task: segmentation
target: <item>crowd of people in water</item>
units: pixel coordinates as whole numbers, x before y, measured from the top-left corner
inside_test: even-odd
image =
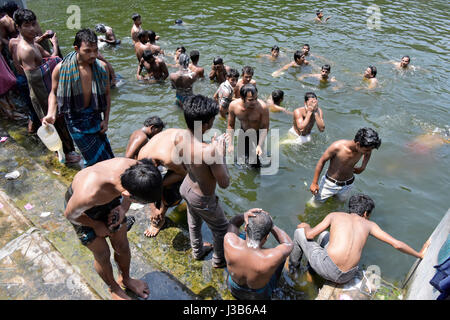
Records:
[[[136,81],[154,82],[168,79],[175,90],[176,103],[184,115],[187,129],[165,127],[165,123],[156,115],[147,118],[142,127],[131,134],[123,157],[115,157],[107,136],[111,107],[111,92],[117,84],[117,77],[113,67],[97,49],[104,45],[115,46],[121,43],[110,26],[99,24],[94,29],[82,29],[76,32],[72,51],[63,56],[59,47],[56,33],[51,30],[42,32],[36,16],[31,10],[19,8],[8,2],[0,10],[0,65],[2,74],[1,95],[16,89],[27,99],[28,130],[31,134],[41,125],[54,125],[63,143],[66,163],[78,163],[84,158],[84,168],[76,174],[65,195],[66,204],[64,214],[73,226],[79,239],[93,254],[95,270],[109,288],[112,299],[130,299],[123,288],[129,289],[143,299],[148,297],[150,289],[144,281],[132,278],[129,273],[131,256],[127,235],[135,220],[126,214],[132,203],[146,204],[149,225],[145,232],[145,237],[156,237],[164,225],[167,210],[184,200],[187,205],[187,218],[193,258],[202,261],[212,250],[212,267],[226,268],[228,275],[226,281],[231,294],[238,299],[270,299],[286,263],[290,273],[297,273],[303,255],[312,269],[323,278],[338,284],[346,283],[356,276],[363,249],[369,234],[412,256],[423,258],[428,241],[419,252],[388,234],[369,219],[376,203],[366,194],[350,194],[357,175],[364,172],[374,149],[381,147],[381,139],[373,128],[360,128],[352,139],[334,141],[318,160],[310,187],[313,202],[319,205],[332,196],[349,204],[348,213],[332,212],[313,228],[305,222],[299,224],[292,238],[275,225],[269,212],[253,207],[244,213],[233,213],[230,219],[226,217],[216,193],[216,187],[227,188],[230,184],[226,156],[234,151],[234,134],[244,141],[241,154],[249,165],[249,170],[261,167],[260,159],[270,124],[270,112],[285,112],[293,120],[289,132],[299,144],[309,143],[314,125],[321,132],[325,131],[324,113],[314,92],[304,93],[304,105],[291,112],[281,107],[285,92],[276,88],[266,102],[259,98],[253,68],[245,65],[241,71],[231,68],[218,56],[214,58],[208,78],[219,86],[213,97],[193,93],[193,83],[205,77],[205,69],[198,65],[200,54],[197,49],[187,53],[183,45],[177,48],[171,64],[168,55],[157,43],[159,38],[154,31],[143,29],[140,14],[132,14],[131,35],[137,59]],[[309,64],[310,46],[306,44],[295,52],[292,61],[273,73],[274,78],[291,68],[298,68]],[[204,142],[203,134],[212,128],[217,115],[227,120],[227,133]],[[323,64],[319,73],[302,75],[299,79],[314,77],[322,82],[340,85],[334,77],[330,77],[331,64]],[[368,66],[363,76],[367,83],[366,89],[370,90],[378,86],[376,66]],[[204,221],[212,231],[213,243],[203,242],[201,228]],[[119,272],[118,279],[114,278],[110,257],[111,253],[106,238],[110,240]],[[400,62],[394,62],[396,68],[409,69],[410,57],[404,56]],[[279,244],[273,248],[263,247],[271,233]],[[280,48],[274,45],[268,58],[275,60],[279,58]],[[319,10],[316,14],[316,23],[326,23],[329,19]],[[8,114],[13,120],[18,114],[10,110]],[[169,73],[168,67],[179,69]],[[328,161],[328,169],[321,174]],[[236,130],[236,118],[240,125]],[[81,153],[75,152],[75,144]]]

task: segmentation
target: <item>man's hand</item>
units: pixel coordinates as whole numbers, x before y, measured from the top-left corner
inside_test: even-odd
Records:
[[[260,208],[253,208],[244,213],[244,218],[245,224],[248,224],[248,218],[251,217],[256,217],[255,213],[262,212],[270,216],[269,213],[268,213]]]
[[[102,122],[101,120],[100,126],[101,130],[100,133],[105,133],[108,129],[108,122],[107,120],[103,120]]]
[[[302,228],[306,229],[310,228],[310,225],[306,223],[300,223],[297,227],[297,229]]]
[[[353,169],[353,173],[355,174],[359,174],[363,172],[365,170],[361,167],[357,168],[356,167]]]
[[[96,235],[100,237],[104,238],[108,236],[111,236],[111,232],[110,231],[104,222],[99,222],[96,227],[93,228]]]
[[[55,34],[54,32],[53,37],[50,38],[50,42],[51,41],[53,45],[57,46],[58,44],[58,39],[56,35],[56,32]]]
[[[420,252],[419,252],[421,256],[421,259],[423,259],[428,248],[431,242],[431,238],[429,238],[424,244]]]
[[[43,125],[45,126],[50,124],[54,124],[56,119],[56,117],[54,116],[48,115],[46,116],[41,120]]]
[[[319,192],[319,187],[317,183],[311,183],[310,188],[310,190],[314,196],[315,195]]]
[[[263,153],[261,146],[258,145],[256,148],[256,154],[257,156],[261,156]]]

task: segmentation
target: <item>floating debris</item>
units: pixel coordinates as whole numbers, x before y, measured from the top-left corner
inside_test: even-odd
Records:
[[[8,138],[9,137],[1,137],[0,140],[1,143],[5,142]]]
[[[43,212],[43,214],[42,212],[40,216],[43,217],[47,217],[53,213],[50,212]]]
[[[17,179],[20,175],[20,172],[16,170],[14,171],[9,173],[5,175],[5,178],[9,180],[13,180]]]

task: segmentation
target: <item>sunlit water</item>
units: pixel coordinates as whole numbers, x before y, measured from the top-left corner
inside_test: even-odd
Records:
[[[447,1],[426,1],[376,2],[381,8],[381,30],[371,30],[366,26],[368,1],[320,1],[326,17],[333,16],[326,25],[312,23],[317,5],[316,1],[198,1],[60,1],[34,0],[27,3],[36,13],[43,29],[53,29],[58,35],[61,48],[65,54],[69,52],[76,30],[67,29],[68,6],[74,4],[81,8],[81,25],[92,28],[99,22],[113,27],[122,44],[115,49],[104,49],[103,54],[127,83],[112,92],[112,107],[108,134],[116,156],[123,155],[130,133],[143,125],[144,118],[157,114],[171,127],[185,127],[182,111],[174,105],[175,93],[168,81],[161,84],[146,85],[135,81],[137,62],[130,37],[131,15],[137,11],[141,14],[144,28],[154,30],[161,38],[158,44],[168,53],[173,53],[176,47],[183,45],[189,51],[195,49],[200,51],[200,64],[208,74],[214,57],[220,55],[226,64],[239,70],[245,65],[253,66],[260,96],[265,98],[275,89],[285,90],[285,107],[291,110],[303,105],[304,92],[315,91],[319,98],[319,105],[324,111],[326,130],[322,134],[314,133],[312,142],[303,146],[281,145],[279,172],[273,176],[262,176],[256,171],[240,166],[230,166],[232,181],[227,190],[217,190],[227,214],[231,216],[253,207],[261,207],[273,215],[277,225],[292,236],[298,223],[305,221],[315,226],[329,211],[347,208],[334,202],[318,209],[304,207],[311,196],[309,188],[317,161],[325,149],[336,139],[352,139],[359,128],[369,126],[377,130],[382,139],[380,150],[375,150],[365,172],[357,176],[353,192],[364,192],[375,200],[376,208],[371,218],[390,234],[419,250],[449,207],[448,194],[449,177],[448,172],[449,146],[445,143],[414,154],[415,146],[407,147],[417,136],[434,131],[444,132],[449,123],[449,80],[448,76],[449,54],[448,26],[450,7]],[[297,81],[297,77],[311,71],[311,67],[288,72],[275,79],[270,74],[292,59],[293,53],[305,43],[310,43],[312,53],[331,61],[331,74],[345,86],[336,91],[331,87],[318,87],[314,80]],[[375,239],[369,239],[362,256],[361,265],[380,265],[383,278],[392,281],[402,281],[414,259]],[[381,88],[371,92],[353,89],[362,85],[362,73],[369,64],[376,65]],[[270,129],[279,129],[281,139],[285,138],[293,121],[286,114],[271,114]],[[392,65],[383,62],[400,59],[404,54],[411,55],[411,63],[421,69],[404,73],[394,70]],[[218,86],[206,80],[195,83],[194,91],[211,97]],[[282,58],[275,62],[256,56],[269,53],[274,43],[281,47]],[[217,118],[214,127],[222,131],[226,128],[226,122]],[[182,18],[186,26],[174,26],[176,18]],[[173,64],[173,56],[166,55],[166,61]],[[319,66],[325,61],[311,59]]]

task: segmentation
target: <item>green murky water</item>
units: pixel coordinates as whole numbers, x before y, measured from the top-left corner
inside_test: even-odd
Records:
[[[28,0],[28,7],[35,11],[43,28],[56,30],[63,53],[69,52],[76,31],[66,27],[68,5],[76,4],[81,8],[81,26],[94,27],[96,23],[104,23],[113,27],[122,44],[118,48],[102,50],[104,55],[127,81],[125,85],[113,91],[111,117],[108,134],[116,155],[123,155],[129,135],[140,126],[147,116],[158,115],[171,127],[185,127],[183,114],[174,104],[175,94],[169,83],[146,85],[134,81],[137,63],[130,39],[131,16],[135,11],[141,14],[144,28],[154,30],[162,39],[157,43],[167,52],[173,53],[181,44],[189,51],[195,49],[200,51],[200,63],[209,72],[213,57],[221,55],[226,64],[240,70],[245,65],[253,66],[260,96],[265,98],[275,89],[285,90],[285,107],[291,110],[302,105],[305,91],[315,91],[325,115],[326,131],[322,134],[314,133],[312,143],[299,147],[285,145],[280,147],[280,168],[275,176],[261,176],[258,172],[237,166],[230,166],[232,182],[228,189],[218,191],[227,213],[232,215],[254,207],[264,208],[275,217],[275,223],[292,235],[298,223],[303,220],[315,225],[326,213],[343,207],[333,201],[320,209],[304,208],[310,197],[309,187],[316,162],[329,144],[338,139],[352,139],[359,127],[370,126],[377,130],[383,140],[381,149],[374,151],[366,171],[357,178],[353,192],[364,192],[375,200],[376,208],[371,218],[390,234],[419,250],[449,207],[448,194],[449,176],[448,172],[449,146],[443,143],[430,150],[407,146],[418,136],[429,132],[449,130],[449,80],[446,68],[449,62],[448,26],[450,7],[447,1],[403,1],[395,2],[379,1],[319,2],[326,16],[333,16],[327,25],[319,25],[312,22],[317,5],[316,1],[163,1],[68,1]],[[271,73],[284,65],[305,42],[311,44],[311,52],[331,61],[332,74],[345,86],[336,91],[329,87],[319,87],[312,81],[299,82],[296,78],[303,73],[311,72],[311,68],[288,72],[278,78],[272,78]],[[369,239],[360,262],[366,266],[375,264],[380,266],[383,278],[392,281],[402,280],[415,260],[374,239]],[[370,63],[376,66],[381,87],[373,92],[353,90],[361,84],[361,74]],[[398,60],[405,54],[411,55],[412,64],[421,68],[413,72],[399,73],[383,61]],[[381,11],[381,30],[370,30],[367,26],[367,7],[376,3]],[[284,114],[271,114],[271,128],[279,128],[281,138],[285,137],[293,120]],[[278,62],[257,58],[258,54],[268,53],[273,44],[279,45],[283,56]],[[206,80],[195,84],[194,92],[212,96],[218,86]],[[214,127],[223,131],[226,127],[226,122],[217,118]],[[178,17],[186,22],[186,26],[173,26]],[[173,56],[166,56],[165,60],[173,64]],[[319,66],[323,61],[315,59]]]

